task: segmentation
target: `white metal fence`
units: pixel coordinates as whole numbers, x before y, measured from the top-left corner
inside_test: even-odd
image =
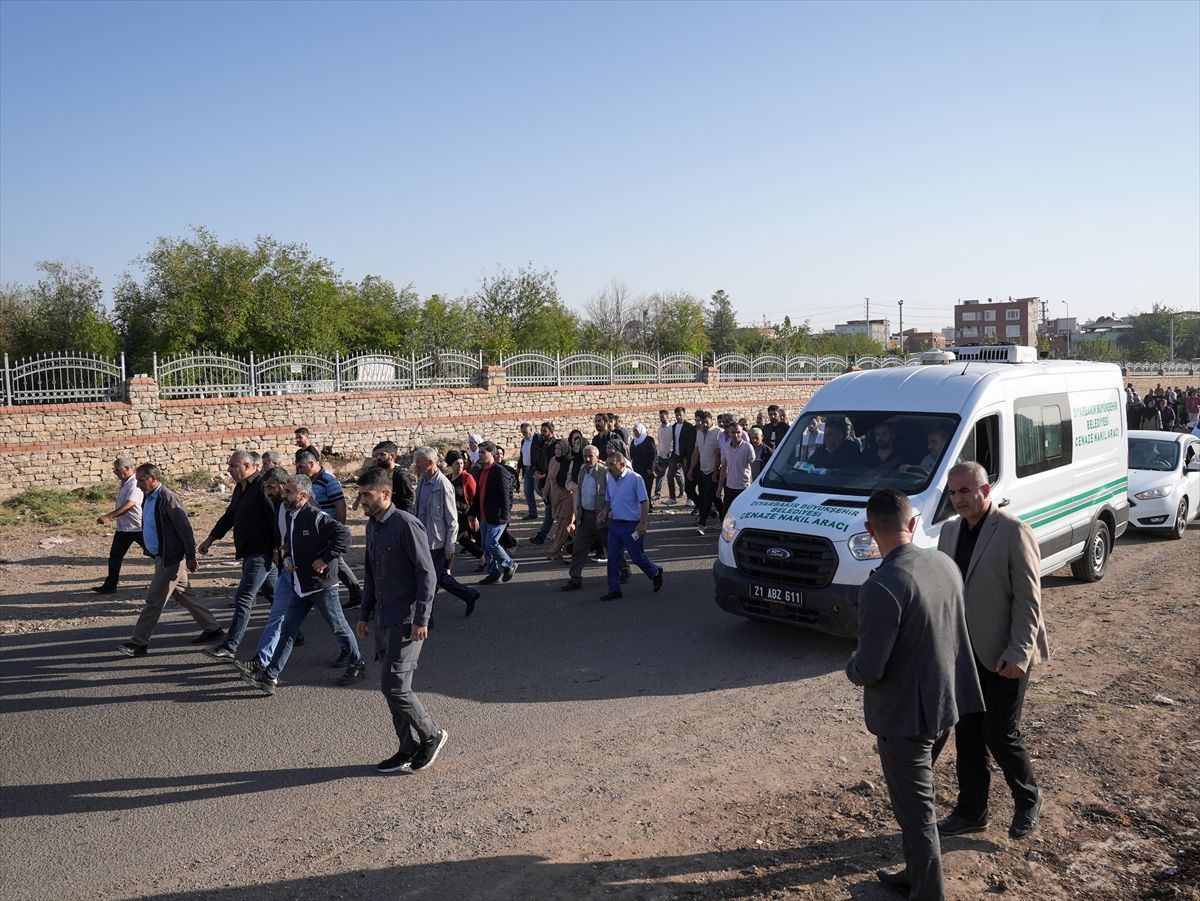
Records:
[[[202,352],[153,358],[153,373],[162,398],[207,398],[469,387],[478,386],[484,355],[447,351],[403,355],[385,351],[364,351],[342,357],[297,352],[258,357],[252,353],[244,357]],[[505,369],[507,384],[515,386],[566,386],[659,384],[698,381],[706,366],[719,370],[721,383],[828,380],[842,374],[852,363],[865,370],[918,364],[920,355],[846,358],[838,356],[725,354],[718,356],[578,353],[567,355],[524,351],[498,360]],[[4,354],[4,398],[6,405],[121,400],[126,372],[124,353],[114,360],[86,354],[56,353],[11,362]],[[1166,379],[1182,379],[1200,372],[1199,359],[1170,363],[1124,362],[1128,376],[1161,376]]]

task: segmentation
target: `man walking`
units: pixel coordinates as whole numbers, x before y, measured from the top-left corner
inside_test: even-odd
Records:
[[[671,449],[671,458],[668,470],[669,500],[668,505],[674,504],[677,496],[675,485],[677,479],[683,484],[683,493],[679,495],[680,500],[693,499],[694,489],[690,474],[691,462],[696,440],[695,426],[686,419],[686,410],[682,407],[675,407],[674,412],[675,421],[672,426],[672,439],[669,445]]]
[[[297,453],[296,472],[309,478],[311,485],[311,497],[316,506],[339,523],[345,525],[347,510],[345,496],[340,481],[320,464],[319,459],[313,451],[308,450]],[[361,601],[361,587],[353,570],[343,558],[336,569],[340,581],[347,586],[349,598],[343,606],[346,610],[357,607]],[[376,458],[376,464],[381,466],[379,457],[388,458],[388,453],[382,452]],[[394,455],[392,455],[392,464],[394,467]],[[347,541],[347,553],[350,546]]]
[[[608,592],[600,597],[600,601],[611,601],[622,597],[620,586],[620,566],[623,553],[628,552],[630,560],[642,570],[652,582],[654,591],[658,592],[662,587],[664,570],[653,562],[644,552],[644,540],[647,529],[646,522],[649,510],[649,500],[644,480],[629,466],[624,453],[613,446],[605,463],[607,468],[606,495],[608,506],[597,514],[597,525],[608,525],[607,548],[608,557],[607,570]]]
[[[721,447],[720,456],[721,460],[719,482],[723,492],[719,512],[723,519],[735,499],[749,486],[753,479],[752,469],[756,458],[755,450],[739,423],[735,421],[729,424],[725,431],[728,441]]]
[[[117,590],[123,559],[131,546],[136,543],[145,551],[142,535],[141,509],[143,497],[135,479],[133,462],[128,457],[120,456],[114,460],[112,471],[120,483],[114,510],[97,517],[97,524],[103,524],[116,519],[117,529],[113,536],[109,554],[107,575],[102,584],[93,588],[94,593],[111,594]]]
[[[992,503],[986,470],[976,461],[956,464],[949,472],[947,490],[959,518],[943,525],[938,547],[956,563],[965,581],[966,619],[987,711],[962,717],[955,730],[959,795],[952,813],[938,825],[942,836],[982,831],[987,827],[990,778],[987,757],[990,753],[1011,789],[1015,810],[1009,831],[1010,838],[1023,838],[1038,824],[1042,800],[1019,724],[1031,667],[1049,658],[1049,649],[1040,604],[1040,552],[1032,530],[1021,520]]]
[[[147,593],[144,607],[135,626],[132,639],[118,647],[119,652],[130,657],[146,656],[148,645],[168,597],[172,597],[190,613],[202,630],[192,644],[205,644],[222,637],[224,633],[210,611],[197,601],[190,589],[187,573],[198,571],[194,535],[189,518],[178,496],[162,484],[160,470],[153,463],[144,463],[135,470],[136,485],[144,495],[142,510],[144,552],[154,559],[154,571]],[[186,565],[186,572],[180,573],[181,565]]]
[[[714,504],[718,486],[721,442],[721,431],[713,427],[712,412],[700,410],[696,414],[698,425],[691,465],[691,478],[696,486],[696,501],[697,513],[696,530],[698,535],[704,535],[708,517]]]
[[[389,473],[393,482],[392,504],[403,511],[413,513],[415,505],[415,495],[413,481],[408,472],[398,464],[399,448],[393,441],[381,441],[373,449],[373,457],[376,465]]]
[[[454,489],[449,480],[438,468],[438,451],[432,447],[424,446],[416,449],[414,456],[418,475],[416,516],[421,521],[429,541],[431,555],[438,580],[438,587],[456,596],[466,604],[465,617],[471,615],[480,596],[480,591],[462,585],[451,574],[450,570],[457,538],[458,516]]]
[[[789,426],[785,420],[781,408],[777,405],[773,404],[768,406],[767,411],[768,421],[763,430],[764,442],[772,452],[781,444],[788,430]]]
[[[397,753],[377,764],[378,772],[419,771],[433,764],[447,740],[448,732],[436,724],[412,689],[412,681],[429,629],[438,577],[421,521],[396,509],[391,502],[390,484],[377,472],[366,472],[357,480],[363,508],[370,518],[367,525],[364,600],[356,630],[360,640],[368,639],[372,618],[380,634],[382,655],[381,688],[390,711],[399,745]]]
[[[519,566],[501,546],[500,539],[510,519],[512,490],[509,481],[509,469],[496,463],[496,447],[490,440],[479,445],[480,460],[482,464],[470,510],[470,519],[478,524],[489,574],[478,584],[493,584],[498,581],[510,582]]]
[[[554,423],[547,421],[542,423],[540,429],[531,446],[531,459],[536,492],[540,497],[545,491],[545,484],[556,441]],[[544,544],[553,526],[553,505],[544,503],[544,517],[537,533],[529,539],[530,543],[536,545]],[[495,462],[499,462],[498,454],[493,454]]]
[[[243,450],[235,450],[228,459],[227,470],[236,483],[232,497],[226,509],[198,549],[201,555],[206,555],[213,543],[221,539],[232,527],[234,536],[235,558],[241,562],[242,575],[234,597],[235,609],[224,642],[203,652],[214,659],[233,660],[250,620],[254,598],[265,585],[270,596],[274,596],[276,576],[273,556],[276,545],[275,507],[265,489],[262,473],[255,471],[250,454]]]
[[[607,468],[600,462],[598,451],[593,445],[583,447],[583,465],[579,468],[575,502],[575,534],[572,549],[568,581],[559,587],[561,591],[581,590],[583,568],[587,564],[591,548],[596,545],[607,549],[608,526],[600,524],[607,520],[608,505],[607,494]],[[619,584],[628,581],[629,570],[625,555],[621,553],[619,563]]]
[[[350,685],[365,678],[366,665],[337,597],[337,571],[339,559],[349,546],[350,533],[347,528],[309,502],[312,481],[306,476],[298,474],[289,478],[284,485],[285,526],[282,541],[283,594],[287,596],[288,606],[283,618],[279,643],[266,666],[257,672],[250,666],[242,667],[242,679],[267,695],[273,695],[278,685],[278,678],[286,665],[305,618],[314,606],[330,627],[341,648],[341,653],[333,665],[347,667],[338,681],[338,685]]]
[[[519,427],[521,437],[520,450],[520,466],[522,482],[527,509],[527,513],[524,519],[531,520],[537,519],[537,483],[535,478],[533,462],[533,451],[535,443],[535,436],[532,423],[528,422],[522,422]]]
[[[662,481],[667,478],[673,451],[673,426],[670,420],[668,410],[659,410],[659,426],[656,433],[656,443],[657,457],[655,463],[655,482],[653,496],[653,500],[657,501],[662,500]],[[676,494],[675,485],[671,483],[669,491],[669,497],[674,498]],[[682,482],[679,482],[679,492],[682,493]],[[674,482],[674,476],[670,481]]]
[[[964,612],[962,581],[951,561],[935,552],[920,549],[911,543],[915,520],[908,497],[889,488],[872,494],[866,506],[867,530],[874,538],[883,560],[859,590],[859,643],[845,670],[850,682],[864,687],[864,716],[867,729],[877,737],[877,747],[895,818],[901,829],[905,869],[899,872],[877,871],[882,883],[907,892],[910,899],[944,899],[944,886],[934,800],[933,766],[934,746],[960,718],[983,710],[983,700],[971,655]]]

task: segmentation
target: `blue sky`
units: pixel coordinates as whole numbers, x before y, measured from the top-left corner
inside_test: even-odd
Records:
[[[613,277],[634,291],[726,289],[745,323],[791,315],[823,327],[862,313],[864,296],[889,316],[903,297],[905,326],[947,325],[955,298],[1040,295],[1079,318],[1164,304],[1196,310],[1200,296],[1200,7],[1199,3],[526,3],[4,3],[0,4],[0,282],[32,282],[40,259],[76,260],[93,267],[108,288],[159,235],[181,236],[201,224],[225,240],[251,241],[258,233],[307,244],[354,280],[375,273],[424,293],[468,293],[483,274],[529,262],[556,270],[563,299],[576,308]]]

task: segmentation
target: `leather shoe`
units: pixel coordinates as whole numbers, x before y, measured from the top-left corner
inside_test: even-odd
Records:
[[[490,574],[476,584],[483,585],[494,584],[500,581],[500,576],[496,574]]]
[[[877,878],[883,885],[901,892],[908,893],[911,889],[911,885],[906,868],[898,871],[889,871],[884,869],[880,869],[876,871]]]
[[[622,598],[623,594],[619,591],[610,591],[599,597],[599,600],[603,602],[611,601]]]
[[[1039,789],[1033,806],[1015,812],[1009,831],[1009,837],[1016,839],[1024,838],[1036,828],[1039,820],[1042,795]]]
[[[988,823],[988,815],[986,811],[980,818],[973,819],[962,816],[956,811],[952,811],[946,818],[938,822],[937,827],[940,836],[946,837],[986,831]]]
[[[583,587],[581,582],[573,581],[569,581],[561,586],[559,590],[564,592],[569,591],[579,590]]]
[[[91,590],[98,594],[115,594],[118,588],[109,586],[101,584],[103,585],[94,586]]]
[[[195,645],[209,643],[225,636],[225,629],[217,627],[216,629],[203,631],[199,636],[190,642]]]
[[[664,571],[661,565],[652,580],[654,592],[658,592],[661,588],[663,584],[663,577]]]
[[[481,594],[478,590],[474,590],[472,596],[467,600],[465,616],[467,617],[471,616],[475,609],[476,602],[480,599]]]

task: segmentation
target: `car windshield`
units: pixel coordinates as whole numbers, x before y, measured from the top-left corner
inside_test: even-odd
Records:
[[[1161,471],[1166,472],[1175,470],[1179,458],[1179,443],[1173,440],[1163,440],[1147,438],[1129,438],[1129,469],[1134,470]]]
[[[881,411],[814,412],[803,414],[782,444],[772,455],[760,481],[763,487],[836,494],[869,495],[880,488],[894,488],[909,495],[925,490],[953,437],[959,421],[954,415]]]

